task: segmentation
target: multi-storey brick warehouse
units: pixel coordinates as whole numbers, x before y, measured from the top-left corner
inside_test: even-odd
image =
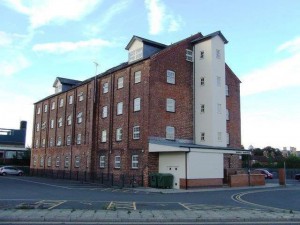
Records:
[[[82,82],[58,77],[54,84],[56,93],[35,103],[32,161],[31,168],[36,169],[63,170],[67,172],[82,171],[96,178],[101,174],[113,174],[117,177],[122,174],[143,175],[144,185],[148,185],[148,175],[153,172],[163,172],[167,170],[174,175],[174,188],[180,188],[182,181],[188,187],[188,180],[195,180],[195,176],[186,171],[193,166],[194,162],[188,160],[194,150],[198,153],[201,165],[201,157],[207,161],[207,156],[213,163],[222,164],[222,177],[219,170],[208,176],[196,175],[196,180],[201,180],[201,185],[220,184],[223,174],[223,169],[227,167],[240,167],[239,156],[243,151],[237,149],[241,147],[240,108],[240,93],[239,89],[240,81],[225,63],[223,45],[228,42],[219,31],[203,37],[200,33],[168,46],[135,36],[131,40],[125,49],[129,51],[129,57],[128,61]],[[196,60],[200,60],[205,66],[198,66]],[[172,166],[166,159],[174,158]],[[196,51],[203,43],[203,50]],[[186,159],[182,161],[183,153]],[[203,91],[204,95],[197,93]]]

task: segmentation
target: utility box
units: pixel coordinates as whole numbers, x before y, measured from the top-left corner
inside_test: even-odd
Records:
[[[150,187],[155,188],[159,187],[158,186],[157,177],[158,179],[158,174],[157,173],[153,173],[149,175],[150,179]]]
[[[173,180],[174,178],[172,174],[166,173],[160,173],[158,174],[157,175],[157,187],[160,188],[173,188]]]

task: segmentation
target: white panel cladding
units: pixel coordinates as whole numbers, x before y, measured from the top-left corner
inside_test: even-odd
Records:
[[[138,59],[143,57],[143,46],[144,46],[143,42],[139,40],[135,40],[128,51],[128,61],[131,62],[132,62]]]
[[[218,140],[218,135],[221,131],[224,137],[226,133],[226,107],[225,84],[225,70],[224,47],[224,42],[218,35],[212,38],[199,43],[195,45],[195,55],[194,59],[195,69],[194,73],[195,73],[194,87],[195,93],[195,144],[226,147],[226,139]],[[201,113],[201,105],[205,104],[205,113]],[[205,133],[205,141],[201,140],[201,134]],[[203,77],[205,80],[205,84],[201,86],[201,79],[203,82]],[[218,108],[221,104],[221,112],[218,114]]]
[[[180,178],[185,178],[185,153],[183,152],[172,152],[168,153],[159,153],[159,173],[169,173],[173,175],[174,177],[173,184],[173,188],[178,189],[180,188]]]
[[[190,150],[192,151],[187,154],[187,178],[190,179],[196,179],[223,178],[223,154],[221,153],[214,153],[210,151],[205,152],[205,150],[201,149],[197,149],[199,150]]]

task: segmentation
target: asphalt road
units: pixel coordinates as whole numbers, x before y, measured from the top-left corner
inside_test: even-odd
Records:
[[[212,189],[208,191],[201,190],[193,192],[164,194],[162,193],[154,193],[146,190],[105,188],[94,184],[83,183],[67,180],[60,180],[32,177],[20,177],[9,176],[0,178],[0,184],[1,188],[0,197],[0,209],[12,209],[16,208],[23,209],[29,208],[50,209],[91,209],[95,210],[99,209],[122,210],[186,210],[213,209],[219,209],[223,207],[263,208],[296,211],[300,211],[300,204],[298,203],[300,198],[300,181],[289,180],[286,187],[238,189]],[[275,180],[267,182],[279,182]]]

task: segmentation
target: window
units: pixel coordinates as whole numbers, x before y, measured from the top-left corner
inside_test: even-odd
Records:
[[[188,49],[186,49],[186,60],[192,62],[193,62],[193,51]]]
[[[220,49],[216,49],[216,58],[220,59],[221,57],[221,53]]]
[[[140,126],[134,126],[133,129],[133,139],[140,139]]]
[[[57,140],[57,146],[61,146],[62,142],[62,141],[61,137],[58,137]]]
[[[118,78],[117,90],[118,89],[124,88],[123,87],[123,83],[124,79],[125,78],[122,77]]]
[[[103,84],[103,93],[108,93],[108,82],[107,82]]]
[[[230,116],[229,118],[229,111],[230,110],[226,109],[226,120],[229,120]]]
[[[67,125],[71,125],[72,123],[72,115],[69,115],[67,118]]]
[[[206,133],[202,132],[200,137],[201,139],[199,140],[204,141],[205,141],[205,134]]]
[[[220,87],[221,87],[221,77],[218,76],[217,79],[217,86]]]
[[[84,97],[83,92],[80,92],[78,95],[78,101],[83,101]]]
[[[200,59],[204,59],[204,51],[200,51]]]
[[[61,118],[59,118],[58,123],[58,127],[62,127],[63,123],[63,119]]]
[[[81,134],[77,134],[77,142],[76,142],[79,146],[81,143]]]
[[[45,122],[43,122],[41,126],[42,131],[43,130],[47,128],[46,127],[47,123]]]
[[[108,107],[106,106],[105,105],[102,109],[102,118],[106,118],[108,113]]]
[[[56,158],[56,167],[59,167],[60,165],[60,157],[58,155]]]
[[[48,105],[46,105],[48,104],[44,105],[44,112],[47,112],[48,110]]]
[[[99,165],[100,168],[105,168],[105,156],[100,156]]]
[[[140,48],[129,52],[128,55],[128,60],[129,62],[137,60],[143,57],[143,50],[144,49]]]
[[[80,156],[75,156],[75,163],[74,167],[76,168],[80,167]]]
[[[205,113],[205,106],[206,105],[202,104],[200,106],[200,113]]]
[[[64,100],[62,99],[60,99],[59,107],[63,107],[64,103]]]
[[[107,134],[106,130],[103,130],[102,133],[101,142],[106,142],[107,140]]]
[[[36,167],[37,163],[37,158],[35,157],[33,157],[33,166]]]
[[[67,135],[67,139],[66,144],[67,146],[71,145],[71,136],[69,135]]]
[[[222,132],[218,132],[217,134],[217,138],[220,143],[222,140]]]
[[[40,167],[43,167],[44,165],[44,157],[41,157],[40,160]]]
[[[175,128],[171,126],[167,126],[166,129],[166,139],[170,140],[174,140],[175,138]]]
[[[221,114],[222,112],[222,105],[220,104],[217,105],[217,110],[218,114]]]
[[[69,98],[69,104],[73,104],[73,95],[70,95]]]
[[[166,111],[171,112],[175,112],[175,100],[170,98],[167,98],[166,101]]]
[[[141,81],[141,71],[138,71],[134,73],[134,83],[140,83]]]
[[[35,144],[35,148],[38,148],[39,146],[39,141],[40,140],[36,139]]]
[[[51,119],[50,122],[50,128],[53,129],[54,127],[54,119]]]
[[[226,134],[227,138],[227,145],[231,144],[230,143],[230,134],[228,133],[226,133],[227,135]]]
[[[121,141],[122,139],[122,128],[118,128],[116,131],[116,141]]]
[[[54,145],[54,139],[52,138],[50,138],[50,144],[49,142],[50,147],[53,147]]]
[[[46,140],[44,139],[42,139],[42,147],[45,147],[46,143]]]
[[[38,122],[36,125],[36,131],[38,132],[40,129],[40,124]]]
[[[140,111],[141,107],[140,106],[141,99],[139,98],[135,98],[134,101],[134,112],[139,111]]]
[[[115,168],[120,168],[121,166],[121,157],[119,156],[115,156]]]
[[[77,115],[77,122],[78,124],[82,123],[82,112],[79,112]]]
[[[51,106],[51,110],[54,110],[56,105],[56,102],[52,102]]]
[[[38,107],[37,112],[37,114],[40,114],[40,110],[41,112],[40,107]]]
[[[52,161],[51,157],[48,157],[47,164],[48,167],[51,167]]]
[[[67,168],[68,168],[70,164],[69,158],[67,155],[65,158],[64,167]]]
[[[226,96],[229,96],[229,90],[228,85],[225,85],[225,92]]]
[[[202,77],[200,79],[200,85],[203,86],[205,85],[205,79],[206,78]]]
[[[170,70],[167,70],[167,83],[171,84],[175,84],[175,72]]]
[[[117,102],[117,115],[121,115],[123,112],[123,102],[119,102],[118,104]]]
[[[137,169],[138,167],[138,155],[132,155],[132,167],[133,169]]]

